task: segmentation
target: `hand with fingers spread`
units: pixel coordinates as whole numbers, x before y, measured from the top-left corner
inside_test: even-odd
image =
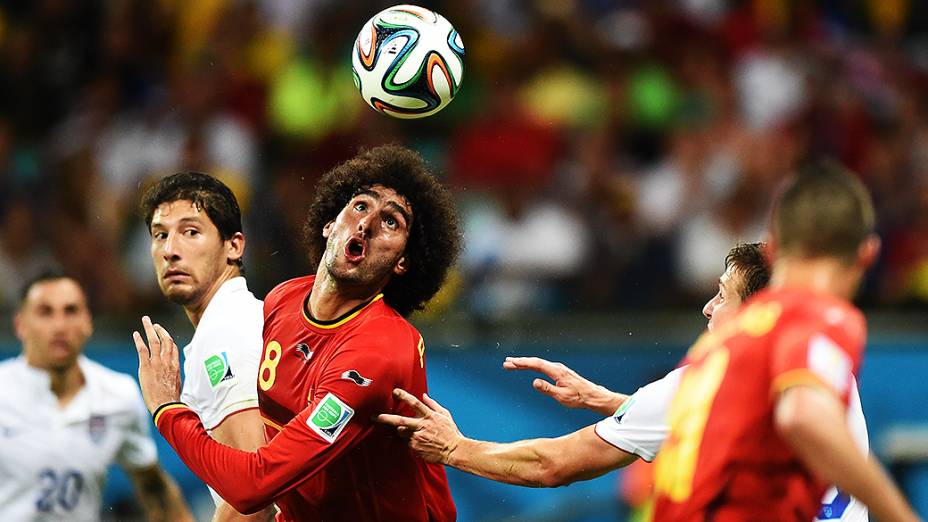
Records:
[[[147,344],[138,331],[132,332],[139,359],[139,381],[143,397],[148,410],[153,413],[160,406],[167,403],[179,401],[182,382],[180,372],[178,351],[176,345],[168,332],[160,324],[153,324],[148,316],[143,316],[142,321],[143,327],[147,340]]]
[[[377,422],[395,426],[399,434],[409,439],[409,446],[417,453],[419,457],[429,462],[445,464],[451,464],[452,455],[459,444],[464,438],[458,429],[449,411],[424,393],[422,401],[402,389],[394,389],[394,397],[410,405],[416,411],[416,417],[407,417],[390,414],[382,414],[375,417]]]
[[[613,392],[584,378],[562,363],[554,363],[541,358],[533,357],[507,357],[502,366],[508,370],[530,370],[540,372],[555,382],[554,383],[538,378],[533,381],[533,387],[540,392],[554,399],[567,408],[581,408],[590,410],[606,416],[612,415],[628,397],[625,395]]]

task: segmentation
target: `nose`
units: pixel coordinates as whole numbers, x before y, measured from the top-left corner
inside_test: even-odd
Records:
[[[375,213],[371,212],[361,217],[358,222],[358,232],[361,233],[362,237],[370,237],[375,222]]]
[[[716,295],[705,304],[702,310],[703,315],[707,320],[711,320],[712,316],[718,296]]]
[[[165,239],[162,244],[162,255],[165,260],[175,260],[179,258],[179,255],[177,249],[177,243],[176,236],[172,233],[168,233]]]

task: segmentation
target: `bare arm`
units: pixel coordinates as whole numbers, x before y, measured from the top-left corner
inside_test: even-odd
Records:
[[[410,436],[410,447],[423,459],[448,465],[491,480],[530,487],[555,487],[593,478],[633,462],[637,457],[612,446],[596,436],[593,425],[559,438],[526,440],[510,443],[495,443],[468,439],[460,433],[449,411],[427,396],[423,397],[424,403],[403,390],[396,389],[394,395],[409,404],[418,412],[416,418],[385,414],[377,416],[377,421],[398,427],[399,433]]]
[[[533,387],[540,392],[556,400],[562,405],[568,408],[581,408],[590,410],[605,416],[611,416],[629,396],[613,392],[584,378],[568,367],[561,363],[555,363],[536,357],[507,357],[502,366],[508,370],[531,370],[544,374],[554,382],[553,384],[541,378],[533,380]]]
[[[149,467],[132,470],[126,470],[134,486],[137,497],[149,521],[180,522],[191,522],[195,521],[176,484],[157,464]]]
[[[882,521],[915,521],[919,519],[883,470],[873,459],[867,459],[856,446],[848,429],[843,406],[830,392],[814,386],[800,385],[789,388],[782,393],[777,401],[775,413],[775,424],[779,432],[808,468],[820,478],[835,485],[866,504],[874,516]]]
[[[210,435],[217,441],[228,446],[246,451],[253,452],[266,444],[264,426],[259,413],[257,409],[249,409],[233,413],[217,426],[211,430]],[[272,521],[276,514],[276,509],[272,505],[257,513],[250,515],[243,515],[239,513],[227,503],[223,502],[218,505],[213,518],[213,522],[258,521]]]

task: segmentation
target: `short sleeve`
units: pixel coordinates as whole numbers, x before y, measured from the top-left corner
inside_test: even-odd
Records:
[[[119,465],[126,470],[131,470],[149,467],[157,464],[157,451],[155,443],[150,433],[151,417],[145,406],[139,391],[134,385],[131,390],[132,407],[128,414],[129,418],[125,425],[124,439],[116,455],[116,460]]]
[[[649,462],[654,459],[668,432],[667,417],[671,401],[679,385],[684,368],[678,368],[659,380],[640,388],[622,404],[613,416],[602,420],[596,424],[595,431],[600,438],[619,449],[636,455]]]
[[[203,372],[202,379],[203,384],[199,387],[207,396],[198,397],[198,403],[202,405],[202,409],[199,413],[205,429],[212,429],[219,425],[227,416],[239,411],[258,407],[257,381],[261,344],[252,338],[251,342],[242,341],[238,346],[230,346],[212,351],[201,361],[197,361],[196,371]]]
[[[847,404],[850,389],[854,384],[854,373],[859,364],[861,343],[843,338],[837,328],[831,328],[813,321],[792,325],[781,332],[775,342],[772,355],[771,368],[772,393],[777,394],[794,385],[810,385],[822,387],[832,392]]]

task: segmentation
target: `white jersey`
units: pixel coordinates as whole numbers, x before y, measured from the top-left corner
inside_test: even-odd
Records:
[[[101,499],[107,468],[115,462],[128,471],[152,466],[157,464],[156,446],[149,432],[151,420],[143,402],[138,386],[132,377],[108,369],[82,356],[77,360],[86,383],[63,410],[50,388],[50,377],[47,372],[28,365],[23,356],[0,363],[0,521],[92,521],[100,519]]]
[[[636,455],[649,462],[654,459],[668,432],[666,421],[671,402],[680,384],[685,367],[674,370],[661,379],[641,387],[623,403],[614,415],[595,424],[595,431],[603,440],[622,450]],[[861,502],[831,487],[826,493],[816,520],[868,521],[868,510]],[[859,448],[866,454],[869,450],[867,429],[855,378],[850,394],[847,418],[850,431]]]
[[[185,378],[180,400],[198,414],[205,429],[212,430],[231,414],[244,410],[258,407],[257,378],[263,346],[263,302],[255,298],[248,288],[244,277],[235,277],[222,284],[207,306],[190,342],[184,349],[184,368]],[[210,492],[216,505],[221,499],[211,487]]]

